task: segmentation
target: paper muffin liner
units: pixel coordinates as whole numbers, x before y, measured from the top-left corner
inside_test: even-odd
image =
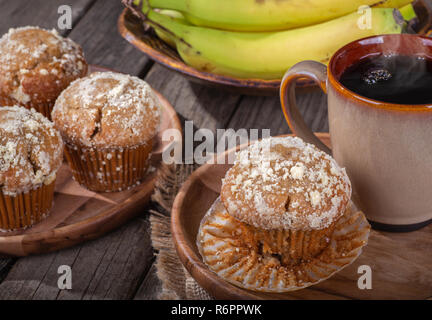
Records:
[[[152,148],[152,140],[146,143],[132,147],[122,148],[106,148],[102,149],[81,147],[76,145],[65,143],[65,155],[76,181],[83,186],[90,190],[98,192],[117,192],[126,190],[137,185],[142,181],[146,174],[149,166],[149,160]]]
[[[356,210],[352,203],[345,213],[336,223],[331,231],[328,245],[316,256],[298,260],[296,255],[291,263],[281,260],[277,254],[267,254],[253,246],[245,232],[253,232],[252,227],[243,223],[229,215],[218,198],[202,220],[197,237],[197,245],[204,262],[212,271],[225,280],[237,286],[250,290],[266,292],[286,292],[301,289],[318,283],[330,277],[350,264],[361,254],[362,247],[366,245],[370,231],[370,226],[362,212]],[[289,236],[287,243],[289,249],[299,246],[304,247],[311,243],[304,237],[300,244],[296,243],[299,236],[281,231],[273,231],[276,241],[284,236]]]
[[[312,230],[308,231],[298,230],[267,230],[261,229],[242,223],[240,226],[242,233],[242,238],[248,243],[259,243],[259,254],[270,256],[277,256],[281,263],[287,266],[294,266],[300,263],[306,262],[320,254],[329,244],[336,222],[328,228],[320,230]]]
[[[4,106],[8,106],[19,105],[28,109],[32,109],[32,108],[46,117],[50,120],[51,120],[51,113],[55,103],[55,100],[51,102],[37,103],[27,102],[29,103],[22,103],[8,97],[4,97],[0,96],[0,105]]]
[[[48,185],[42,184],[36,188],[26,192],[19,193],[15,195],[10,195],[0,192],[0,230],[5,231],[13,231],[27,228],[43,220],[48,214],[52,207],[54,194],[55,180]]]

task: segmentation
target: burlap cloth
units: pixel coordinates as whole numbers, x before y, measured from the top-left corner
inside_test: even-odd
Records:
[[[153,247],[156,253],[156,263],[157,275],[162,284],[162,291],[158,299],[177,299],[206,300],[211,299],[208,293],[198,285],[192,277],[188,273],[185,268],[182,267],[183,272],[179,272],[179,268],[182,264],[179,259],[176,252],[170,230],[170,218],[171,210],[175,197],[183,183],[187,178],[197,167],[193,165],[163,165],[159,172],[152,200],[155,202],[157,209],[151,211],[150,221],[151,223],[151,238]]]

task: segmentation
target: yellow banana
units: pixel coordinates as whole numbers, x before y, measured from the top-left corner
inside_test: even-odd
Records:
[[[238,31],[266,31],[283,30],[310,25],[330,20],[356,11],[359,7],[364,5],[391,8],[398,8],[413,1],[410,0],[291,0],[144,0],[148,6],[153,8],[170,9],[180,11],[189,22],[195,25],[227,30]]]
[[[188,23],[184,17],[180,12],[171,10],[159,10],[158,13],[163,14],[172,18],[178,22],[181,23],[188,24]],[[164,30],[160,28],[156,28],[155,31],[158,37],[170,46],[174,48],[176,47],[175,41],[173,41],[169,34]]]
[[[381,8],[400,8],[407,5],[412,3],[413,1],[414,0],[409,1],[401,0],[388,0],[386,1],[377,1],[376,5],[372,5],[372,7]]]
[[[184,61],[188,64],[202,71],[242,78],[280,79],[286,70],[296,63],[303,60],[317,60],[325,63],[338,48],[356,39],[378,34],[400,33],[403,29],[393,14],[398,10],[377,8],[371,10],[371,28],[360,28],[358,23],[360,16],[357,12],[326,22],[312,26],[291,30],[272,32],[232,32],[200,27],[184,24],[173,18],[156,12],[152,10],[146,11],[146,22],[156,29],[160,29],[175,42],[177,50]]]
[[[412,4],[411,4],[404,6],[399,9],[399,10],[405,21],[408,21],[413,19],[417,17],[417,13],[416,13],[414,8]]]

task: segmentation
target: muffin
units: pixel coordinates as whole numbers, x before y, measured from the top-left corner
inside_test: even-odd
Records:
[[[55,30],[50,31],[34,27],[24,27],[9,30],[0,40],[0,106],[19,105],[30,109],[32,108],[49,118],[56,99],[63,90],[74,80],[87,75],[87,65],[80,46],[69,39],[61,37]]]
[[[146,174],[153,145],[153,139],[157,132],[161,116],[160,102],[147,83],[136,77],[110,72],[98,72],[84,78],[76,80],[59,96],[53,109],[52,116],[55,125],[60,131],[65,143],[65,154],[76,181],[88,189],[98,192],[113,192],[125,190],[140,183]]]
[[[60,134],[49,120],[36,111],[17,106],[0,108],[0,229],[9,231],[26,228],[42,220],[49,212],[52,206],[56,174],[62,163],[63,155],[63,145]]]
[[[317,255],[327,246],[336,222],[345,211],[351,196],[351,185],[344,169],[340,168],[334,159],[311,144],[307,144],[298,138],[287,137],[266,139],[254,144],[238,153],[234,166],[226,174],[221,190],[221,199],[230,215],[256,229],[254,233],[256,242],[262,243],[264,252],[280,255],[282,263],[296,264],[305,259],[309,259]],[[286,241],[279,246],[272,242],[272,234],[274,230],[288,231]]]
[[[255,143],[237,153],[235,163],[226,174],[222,182],[221,194],[204,218],[199,229],[197,244],[205,263],[215,272],[228,281],[252,290],[275,292],[281,292],[299,288],[329,276],[338,268],[355,259],[366,242],[369,231],[364,214],[350,210],[351,185],[344,169],[339,167],[332,157],[298,138],[283,137],[265,139]],[[347,225],[351,225],[349,231],[343,230]]]

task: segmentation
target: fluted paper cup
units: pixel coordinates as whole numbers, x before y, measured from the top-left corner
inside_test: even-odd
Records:
[[[45,218],[49,213],[52,207],[54,194],[55,180],[48,185],[42,184],[31,190],[13,195],[11,195],[0,192],[0,230],[7,231],[13,231],[27,228],[37,223]]]
[[[103,149],[83,147],[65,142],[65,155],[76,181],[83,186],[90,190],[98,192],[117,192],[126,190],[137,185],[142,181],[146,174],[149,166],[149,160],[152,148],[152,140],[147,143],[128,148],[103,148]]]
[[[212,271],[225,280],[240,287],[250,290],[266,292],[286,292],[301,289],[323,281],[350,264],[360,255],[362,247],[366,245],[370,231],[370,227],[363,213],[350,206],[342,217],[337,221],[332,230],[326,230],[322,236],[329,238],[321,243],[319,233],[313,234],[298,233],[287,231],[260,231],[268,233],[268,243],[273,243],[274,247],[285,252],[293,252],[282,257],[274,251],[258,247],[253,241],[253,234],[256,230],[229,215],[218,198],[212,207],[207,213],[201,223],[197,238],[197,245],[204,262]],[[320,252],[313,252],[319,248]]]

